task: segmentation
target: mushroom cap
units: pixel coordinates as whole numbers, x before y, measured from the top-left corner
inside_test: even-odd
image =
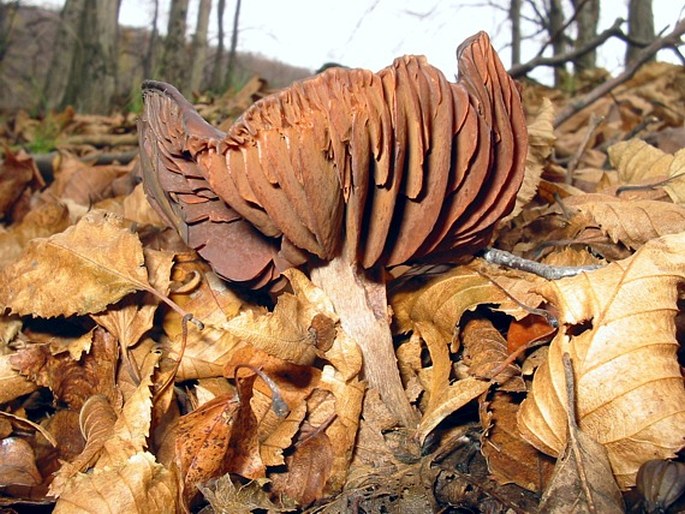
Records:
[[[505,71],[486,34],[481,32],[464,42],[457,51],[459,80],[452,84],[422,56],[403,56],[376,74],[362,69],[332,68],[255,103],[224,133],[207,124],[175,88],[162,82],[144,82],[144,111],[139,122],[142,171],[145,190],[154,208],[223,278],[255,288],[268,284],[284,270],[313,258],[326,261],[342,254],[365,269],[424,261],[451,261],[488,243],[497,221],[510,212],[523,177],[527,147],[525,119],[518,88]]]

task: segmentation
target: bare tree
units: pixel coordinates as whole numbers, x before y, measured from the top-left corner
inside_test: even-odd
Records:
[[[167,30],[167,34],[164,41],[160,73],[163,79],[182,88],[185,82],[187,61],[186,44],[186,39],[188,0],[171,0],[170,12]]]
[[[511,33],[512,37],[511,46],[512,49],[511,54],[511,64],[514,65],[520,64],[521,60],[521,0],[510,0],[509,18],[511,25]]]
[[[60,23],[54,46],[54,54],[48,72],[43,92],[45,107],[50,108],[56,108],[60,106],[64,98],[71,68],[79,43],[78,35],[80,31],[80,21],[85,8],[86,0],[66,0],[60,15]]]
[[[628,32],[629,40],[626,51],[625,62],[627,66],[635,60],[641,49],[651,43],[655,38],[654,19],[652,9],[652,0],[630,0],[628,8]],[[649,60],[655,60],[654,55]]]
[[[553,53],[556,56],[564,54],[566,50],[566,41],[564,37],[564,15],[561,0],[550,0],[547,7],[548,19],[548,31],[552,43]],[[554,78],[555,86],[561,86],[565,80],[565,71],[563,67],[559,66],[554,68]]]
[[[231,37],[231,45],[229,51],[228,60],[224,82],[226,88],[230,85],[233,75],[235,64],[237,48],[238,36],[239,19],[241,4],[241,0],[236,0],[236,5],[233,22],[233,31]]]
[[[118,0],[66,0],[62,13],[60,29],[55,47],[55,52],[44,90],[47,107],[63,107],[71,104],[78,110],[96,113],[105,113],[109,111],[116,88],[117,72]]]
[[[191,47],[191,55],[190,76],[186,93],[199,90],[201,86],[202,76],[205,65],[207,50],[207,37],[209,20],[212,4],[211,0],[200,0],[196,28]]]
[[[159,0],[153,0],[153,17],[151,22],[150,35],[148,45],[145,56],[143,60],[143,77],[152,77],[155,64],[155,57],[157,53],[158,36]]]
[[[223,85],[223,77],[224,37],[224,32],[223,23],[226,3],[225,0],[218,0],[217,8],[218,32],[218,42],[214,57],[214,61],[212,69],[211,88],[217,91],[221,90]]]
[[[582,48],[586,46],[597,37],[597,28],[600,11],[600,4],[599,0],[573,0],[574,13],[577,31],[577,36],[574,44],[575,48]],[[596,49],[593,48],[574,59],[574,67],[576,72],[596,67]]]

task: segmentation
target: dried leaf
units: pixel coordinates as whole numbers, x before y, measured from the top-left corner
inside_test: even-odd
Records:
[[[34,451],[26,440],[16,437],[8,437],[0,440],[0,486],[20,485],[25,486],[34,486],[42,483],[42,478],[40,473],[36,466]]]
[[[94,471],[88,474],[78,474],[66,486],[55,506],[54,514],[98,514],[104,512],[125,512],[135,514],[148,514],[156,512],[172,512],[176,510],[178,489],[173,473],[156,462],[154,456],[147,452],[134,454],[124,463],[117,466]]]
[[[541,493],[551,477],[554,466],[553,459],[539,451],[521,437],[516,422],[516,414],[520,405],[514,401],[511,394],[496,392],[491,400],[481,399],[479,406],[479,415],[484,431],[481,437],[481,451],[485,457],[488,465],[488,469],[495,480],[502,485],[512,483],[531,491]]]
[[[574,196],[564,201],[566,205],[590,216],[590,223],[600,227],[610,237],[613,242],[620,242],[632,249],[637,249],[649,240],[665,235],[685,231],[685,206],[666,202],[650,200],[626,200],[608,195],[594,194]]]
[[[77,362],[70,355],[64,353],[53,356],[46,345],[32,345],[11,355],[10,361],[20,372],[38,385],[49,387],[57,399],[65,402],[73,410],[78,412],[86,400],[97,393],[101,393],[108,397],[113,404],[117,402],[119,394],[115,386],[115,370],[118,357],[116,340],[102,329],[96,329],[93,333],[93,342],[89,353]]]
[[[227,321],[236,316],[244,305],[243,300],[215,275],[206,264],[193,260],[180,262],[174,266],[172,279],[176,282],[185,286],[170,295],[171,299],[203,322],[205,328],[200,330],[192,324],[187,324],[187,335],[186,348],[176,376],[179,381],[223,376],[223,367],[240,341],[220,327]],[[172,353],[179,354],[183,336],[182,318],[177,312],[169,312],[164,319],[163,325],[165,333],[173,343]]]
[[[607,150],[612,163],[619,173],[619,177],[623,183],[629,184],[654,183],[668,178],[672,179],[662,186],[674,203],[682,204],[685,200],[685,153],[685,149],[681,149],[673,155],[668,154],[639,139],[633,139],[614,144]]]
[[[116,337],[125,348],[135,345],[146,332],[152,328],[154,315],[159,301],[158,298],[148,293],[139,293],[134,296],[127,296],[104,312],[91,315],[93,319]],[[146,267],[150,274],[149,280],[152,286],[158,291],[166,293],[169,286],[171,269],[173,262],[173,254],[151,250],[144,250]]]
[[[561,453],[566,441],[566,420],[563,373],[561,355],[567,351],[573,360],[577,377],[577,412],[579,426],[585,433],[605,446],[616,480],[623,489],[634,485],[638,467],[648,459],[670,457],[683,446],[682,435],[685,431],[685,390],[677,360],[674,317],[680,284],[685,277],[685,233],[652,240],[639,249],[634,256],[593,272],[549,283],[540,290],[559,311],[559,319],[567,328],[560,331],[551,343],[546,362],[536,373],[531,390],[518,415],[519,428],[524,437],[542,451],[554,455]]]
[[[540,513],[569,514],[581,513],[604,514],[619,514],[625,512],[621,494],[613,477],[610,463],[604,447],[577,426],[573,407],[574,397],[573,370],[567,353],[563,358],[567,379],[566,385],[568,397],[567,422],[568,432],[566,446],[555,467],[553,476],[540,501]]]
[[[322,497],[332,469],[333,450],[331,442],[325,431],[318,431],[313,435],[306,438],[296,445],[294,452],[286,460],[288,471],[282,474],[277,474],[272,477],[274,491],[294,501],[301,506],[305,506]],[[313,430],[310,426],[308,430]]]
[[[99,312],[133,291],[150,289],[140,241],[123,220],[102,212],[92,211],[76,225],[59,234],[50,237],[31,241],[20,259],[0,271],[0,304],[9,308],[12,312],[43,317],[66,316]]]
[[[11,362],[12,354],[0,355],[0,404],[4,404],[18,397],[31,392],[38,388],[37,384],[21,375],[13,366]]]

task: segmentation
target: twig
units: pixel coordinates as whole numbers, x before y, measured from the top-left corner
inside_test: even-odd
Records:
[[[487,262],[532,273],[542,277],[548,280],[556,280],[566,277],[574,276],[587,271],[591,271],[601,268],[597,265],[577,266],[553,266],[526,259],[515,255],[505,251],[493,248],[487,248],[480,254]]]
[[[544,57],[540,54],[526,63],[513,66],[508,70],[509,74],[515,78],[522,77],[535,68],[539,66],[548,66],[555,67],[584,55],[598,47],[611,37],[625,37],[619,26],[625,21],[618,17],[612,26],[604,31],[585,45],[569,52],[551,57]]]
[[[568,185],[572,183],[573,175],[579,163],[580,159],[585,152],[592,136],[595,132],[600,123],[604,120],[604,116],[597,116],[594,112],[590,118],[584,138],[569,162],[567,167],[567,171],[565,181]]]
[[[577,112],[588,106],[618,86],[630,79],[642,65],[648,61],[655,53],[664,48],[670,46],[676,46],[680,43],[680,37],[685,31],[685,18],[677,23],[673,31],[669,34],[663,37],[657,39],[639,53],[634,61],[629,64],[621,74],[610,80],[603,83],[578,100],[571,103],[558,114],[554,121],[554,127],[557,127]]]

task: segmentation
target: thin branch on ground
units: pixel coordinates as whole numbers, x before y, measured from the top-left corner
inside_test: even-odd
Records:
[[[615,37],[621,38],[625,37],[620,27],[624,20],[618,17],[612,26],[601,33],[595,38],[583,46],[574,50],[552,57],[544,57],[540,54],[526,63],[514,66],[509,69],[509,74],[516,78],[524,76],[538,66],[548,66],[555,67],[574,60],[583,55],[584,55],[600,46],[610,38]]]
[[[683,18],[676,25],[673,31],[669,34],[655,40],[638,54],[637,58],[625,68],[624,72],[612,79],[601,84],[584,96],[577,100],[571,103],[558,114],[554,121],[554,127],[556,128],[573,115],[591,104],[631,78],[643,64],[645,64],[655,53],[664,48],[669,47],[676,47],[683,42],[679,39],[685,32],[685,18]]]

